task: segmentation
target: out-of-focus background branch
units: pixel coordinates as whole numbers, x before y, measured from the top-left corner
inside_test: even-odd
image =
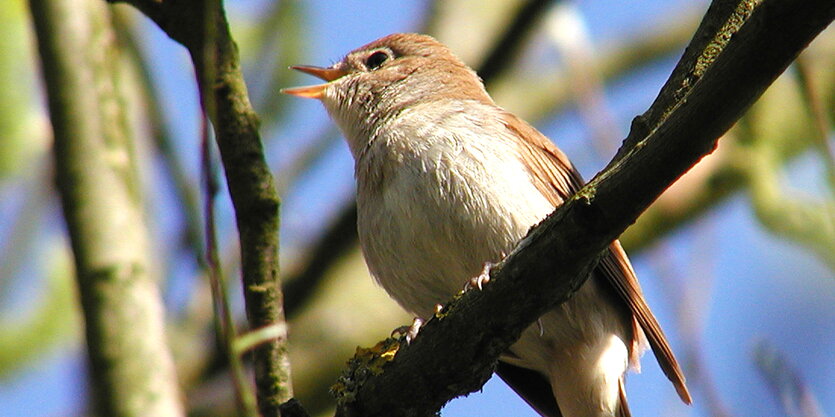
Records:
[[[122,60],[106,4],[90,1],[45,0],[29,2],[53,133],[54,178],[72,249],[80,304],[83,312],[87,359],[92,391],[90,409],[95,414],[130,416],[155,415],[178,416],[185,415],[172,356],[164,331],[164,316],[158,284],[159,271],[151,261],[149,233],[144,212],[144,204],[129,114],[133,103],[131,94],[137,85],[121,71]]]
[[[282,257],[295,395],[313,415],[328,415],[334,403],[327,390],[357,345],[368,346],[410,320],[369,278],[356,243],[350,155],[320,105],[279,95],[278,88],[312,82],[285,68],[292,64],[328,65],[352,48],[394,31],[422,31],[438,37],[475,68],[492,61],[500,70],[482,73],[496,102],[538,126],[564,149],[587,177],[601,169],[627,133],[632,116],[647,108],[707,9],[707,2],[503,1],[342,2],[285,0],[275,1],[248,0],[225,5],[255,109],[259,115],[266,153],[283,199]],[[695,406],[685,409],[658,386],[667,383],[649,359],[642,374],[629,377],[630,402],[636,415],[789,415],[774,372],[761,374],[751,361],[754,345],[764,340],[788,360],[793,376],[823,415],[835,415],[835,342],[835,266],[832,157],[835,110],[835,35],[830,28],[801,55],[801,65],[783,75],[740,124],[728,133],[717,150],[668,190],[623,236],[649,300],[686,364],[695,393]],[[53,145],[43,86],[37,72],[37,50],[27,1],[11,0],[0,11],[0,207],[0,408],[9,416],[85,414],[91,397],[85,386],[83,330],[68,243],[47,160]],[[211,301],[199,255],[203,252],[199,199],[199,103],[193,72],[186,52],[129,6],[109,6],[122,58],[120,80],[136,84],[124,101],[132,104],[128,115],[135,143],[143,216],[149,227],[151,268],[160,273],[167,334],[188,411],[196,415],[227,415],[235,411],[228,365],[212,335]],[[481,393],[449,403],[443,415],[535,415],[495,379]],[[217,229],[221,259],[230,277],[238,277],[240,258],[231,203],[225,193],[218,197]],[[240,288],[232,286],[232,311],[237,321],[245,320]]]

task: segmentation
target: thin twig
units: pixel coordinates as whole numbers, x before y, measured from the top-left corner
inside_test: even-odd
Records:
[[[255,404],[254,398],[250,389],[238,349],[235,348],[237,333],[228,298],[228,288],[218,254],[215,221],[214,201],[218,191],[218,185],[214,173],[211,154],[211,147],[208,129],[208,117],[204,114],[201,123],[201,156],[202,176],[205,189],[204,205],[205,225],[204,223],[207,273],[211,287],[214,311],[214,324],[217,337],[223,346],[223,350],[231,370],[235,396],[239,415],[254,417],[258,415]]]

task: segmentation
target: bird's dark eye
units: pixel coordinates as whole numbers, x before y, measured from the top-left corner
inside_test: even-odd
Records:
[[[370,70],[374,70],[378,68],[389,59],[388,53],[384,51],[376,51],[370,55],[366,58],[365,63],[366,67]]]

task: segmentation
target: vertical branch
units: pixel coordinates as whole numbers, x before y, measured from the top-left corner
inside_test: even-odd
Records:
[[[134,416],[179,416],[184,414],[170,350],[166,344],[162,303],[149,255],[148,235],[138,183],[130,133],[125,115],[124,102],[119,90],[123,85],[116,77],[116,66],[119,62],[107,8],[96,1],[50,0],[30,0],[30,6],[36,31],[54,136],[55,174],[74,253],[78,283],[84,314],[88,353],[97,409],[103,415]]]
[[[202,239],[203,235],[200,216],[200,208],[197,189],[181,158],[177,154],[174,144],[176,139],[168,127],[166,116],[163,111],[164,107],[159,92],[155,89],[149,59],[140,46],[140,41],[137,37],[137,28],[134,21],[128,18],[126,9],[120,10],[116,9],[113,14],[115,30],[125,53],[138,74],[140,101],[149,125],[150,133],[153,140],[154,150],[160,157],[163,169],[168,172],[164,177],[170,179],[171,185],[176,193],[177,202],[185,220],[180,233],[183,243],[183,250],[192,253],[195,261],[201,269],[205,268],[202,256],[204,251]]]
[[[278,416],[278,406],[292,397],[286,330],[282,295],[279,282],[278,250],[279,244],[279,212],[280,202],[272,175],[266,162],[259,132],[259,120],[251,105],[240,67],[238,51],[229,31],[228,23],[220,1],[205,2],[197,0],[174,2],[161,2],[154,0],[126,0],[149,17],[172,38],[186,47],[190,52],[204,96],[204,107],[211,96],[213,110],[206,111],[213,124],[215,136],[220,152],[235,213],[240,239],[243,286],[247,315],[251,328],[257,330],[272,329],[271,337],[253,349],[253,355],[259,412],[264,416]],[[214,9],[208,22],[213,29],[207,33],[203,13],[194,13],[205,6]],[[207,62],[203,60],[206,50],[215,57]],[[211,41],[205,36],[211,32]]]
[[[215,128],[215,133],[226,173],[228,186],[235,210],[241,245],[241,256],[247,316],[253,329],[275,326],[284,330],[283,298],[280,291],[278,257],[279,201],[272,175],[265,161],[258,128],[258,119],[251,107],[239,65],[237,48],[231,40],[225,15],[218,7],[215,24],[215,43],[208,45],[214,49],[216,74],[206,78],[208,68],[204,67],[196,54],[197,47],[189,47],[202,83],[211,89],[204,98],[204,103],[213,99],[214,112],[208,111]],[[278,415],[277,406],[292,397],[289,363],[285,331],[278,337],[266,341],[252,350],[260,411],[263,416]]]

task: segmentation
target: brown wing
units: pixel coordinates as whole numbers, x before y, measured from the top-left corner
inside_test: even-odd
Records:
[[[691,404],[691,398],[686,386],[683,374],[659,324],[645,301],[637,279],[626,254],[618,241],[614,241],[600,262],[597,269],[628,307],[648,340],[660,366],[668,378],[674,385],[679,396],[687,404]],[[580,189],[584,182],[579,174],[565,155],[549,140],[534,128],[510,113],[505,113],[505,125],[516,134],[532,139],[520,146],[520,152],[537,182],[536,186],[549,201],[556,206],[560,205],[570,196]],[[640,341],[640,332],[635,331],[633,343]],[[633,353],[637,355],[638,349],[632,348]]]

